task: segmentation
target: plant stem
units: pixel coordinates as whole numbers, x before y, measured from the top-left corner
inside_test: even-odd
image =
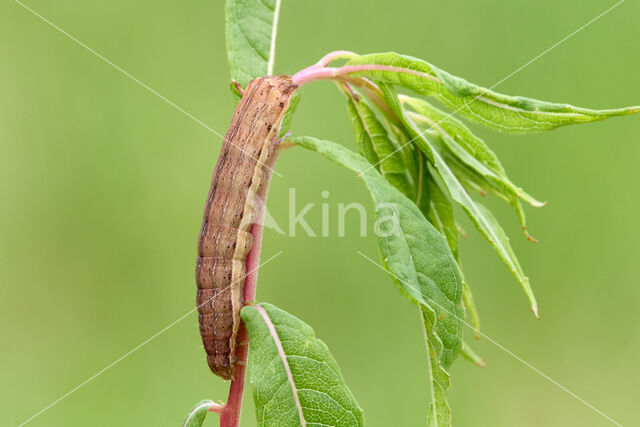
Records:
[[[224,412],[225,406],[226,405],[215,403],[211,403],[208,409],[208,411],[213,412],[217,412],[215,413],[221,414]]]
[[[238,337],[241,343],[238,347],[236,354],[238,359],[235,365],[235,373],[230,386],[228,400],[226,405],[220,415],[220,427],[235,427],[239,426],[240,420],[242,403],[244,387],[247,359],[249,347],[247,329],[243,324],[238,333]]]
[[[264,169],[263,184],[255,199],[257,204],[256,208],[258,212],[251,230],[254,240],[254,244],[246,259],[246,274],[243,292],[244,304],[253,304],[256,294],[259,262],[261,249],[266,199],[274,165],[278,154],[277,150]],[[231,382],[227,403],[220,415],[220,427],[238,427],[240,422],[242,403],[249,350],[249,339],[248,332],[243,322],[238,332],[238,340],[239,344],[236,351],[237,360],[235,366],[234,376]]]
[[[380,71],[395,72],[413,75],[431,80],[437,82],[441,82],[438,78],[432,75],[419,71],[406,68],[384,65],[367,64],[346,66],[335,68],[329,68],[322,65],[319,63],[304,69],[292,76],[292,80],[296,85],[300,86],[313,81],[338,78],[338,77],[354,73],[366,71]]]
[[[329,53],[322,58],[316,65],[320,67],[325,67],[334,60],[354,57],[358,55],[353,52],[344,50],[334,51]]]

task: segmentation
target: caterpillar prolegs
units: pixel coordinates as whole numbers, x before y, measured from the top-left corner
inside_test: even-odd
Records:
[[[247,257],[254,246],[252,227],[261,214],[264,204],[273,166],[278,153],[278,134],[282,120],[297,87],[288,76],[269,76],[254,79],[250,82],[236,108],[218,158],[204,210],[204,216],[198,243],[198,252],[196,272],[197,298],[200,330],[210,369],[224,379],[232,379],[236,360],[237,337],[241,322],[240,310],[244,304],[243,292],[247,270],[246,265]]]

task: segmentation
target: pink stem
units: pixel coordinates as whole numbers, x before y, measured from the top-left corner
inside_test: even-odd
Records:
[[[225,408],[225,405],[220,404],[216,403],[213,403],[209,406],[208,411],[213,412],[215,412],[219,414],[222,414]]]
[[[252,303],[255,299],[262,239],[265,208],[268,189],[272,174],[273,168],[279,151],[275,150],[274,154],[264,169],[264,184],[256,196],[256,200],[258,212],[256,220],[251,229],[254,240],[254,244],[246,259],[246,273],[243,295],[245,305]],[[243,395],[249,349],[249,338],[247,330],[243,322],[238,332],[238,339],[239,345],[236,351],[237,359],[234,376],[230,385],[228,400],[226,405],[220,415],[220,427],[238,427],[240,422]]]
[[[240,422],[243,395],[247,360],[249,347],[248,340],[248,334],[245,326],[242,325],[238,333],[238,337],[241,343],[236,352],[238,359],[235,366],[235,373],[230,386],[228,400],[223,410],[220,414],[220,427],[238,427]]]
[[[365,71],[382,71],[395,72],[413,75],[428,79],[436,82],[440,82],[439,78],[426,73],[406,68],[384,65],[367,64],[347,66],[336,68],[332,68],[322,67],[317,64],[302,70],[294,75],[292,79],[294,83],[300,86],[313,81],[338,78],[345,75]]]
[[[326,67],[330,63],[335,60],[345,58],[350,58],[358,55],[353,52],[344,50],[339,50],[337,51],[331,52],[324,56],[315,66],[320,67]]]

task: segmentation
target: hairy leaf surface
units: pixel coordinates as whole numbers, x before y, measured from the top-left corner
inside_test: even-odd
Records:
[[[462,342],[462,277],[457,263],[443,235],[427,221],[415,204],[390,184],[362,157],[333,142],[321,141],[311,137],[294,138],[296,144],[319,153],[329,159],[359,174],[372,196],[375,206],[378,241],[385,266],[395,280],[396,284],[414,300],[420,304],[424,320],[426,340],[428,345],[432,391],[431,420],[437,426],[450,426],[450,413],[445,394],[449,387],[449,376],[447,369],[460,353]]]
[[[391,53],[372,54],[356,57],[350,60],[347,65],[372,64],[399,67],[412,70],[413,74],[396,71],[364,71],[353,74],[401,86],[423,95],[435,97],[444,104],[469,119],[491,128],[507,132],[523,133],[537,131],[550,130],[561,126],[602,120],[609,117],[629,114],[639,111],[639,107],[602,110],[593,110],[564,104],[547,102],[525,97],[504,95],[471,83],[444,71],[423,60],[390,52]]]
[[[279,8],[281,0],[227,0],[225,9],[226,15],[226,46],[231,78],[244,87],[254,78],[272,74],[275,51],[275,42]]]
[[[251,347],[249,361],[250,380],[252,385],[258,426],[363,426],[364,422],[362,411],[345,382],[336,363],[325,344],[316,337],[312,328],[296,317],[270,304],[263,303],[253,306],[246,306],[242,309],[241,314],[249,332]]]

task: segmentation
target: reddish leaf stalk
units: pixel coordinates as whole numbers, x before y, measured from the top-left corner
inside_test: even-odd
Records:
[[[293,82],[297,85],[300,86],[313,81],[339,78],[354,73],[366,71],[380,71],[395,72],[413,75],[437,82],[441,82],[438,78],[430,74],[416,70],[400,67],[385,65],[367,64],[346,66],[335,68],[326,66],[331,60],[344,57],[348,54],[343,51],[338,51],[327,55],[317,63],[296,73],[292,78]]]
[[[353,58],[351,57],[359,56],[353,52],[344,50],[334,51],[329,53],[319,60],[316,66],[325,67],[329,64],[335,60],[340,59]]]
[[[215,412],[219,414],[222,414],[225,408],[225,405],[216,403],[213,403],[209,406],[208,411],[213,412]]]

